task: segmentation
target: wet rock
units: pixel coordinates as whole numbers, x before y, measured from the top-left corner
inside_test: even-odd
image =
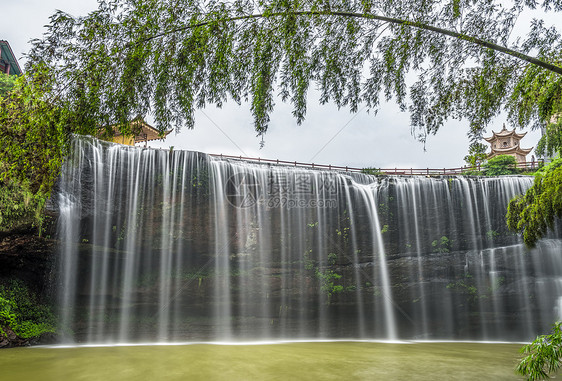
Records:
[[[17,347],[26,346],[30,345],[28,339],[21,338],[14,333],[11,329],[7,327],[2,327],[3,333],[0,333],[0,348],[10,348]]]
[[[22,338],[18,336],[15,332],[8,327],[2,327],[3,334],[1,331],[0,334],[0,348],[8,348],[21,347],[35,345],[46,345],[55,344],[60,342],[59,336],[55,333],[44,333],[39,336],[34,337],[30,338]]]
[[[52,224],[48,224],[43,231],[43,236],[39,236],[37,230],[30,227],[26,229],[20,229],[16,231],[0,232],[0,286],[9,286],[15,281],[25,286],[37,298],[36,303],[50,304],[54,294],[53,289],[56,277],[54,272],[55,266],[55,252],[56,240],[49,238],[53,231]],[[50,335],[26,339],[20,337],[8,327],[0,327],[0,348],[6,348],[26,346],[42,343],[53,343]]]
[[[14,279],[21,281],[31,290],[37,294],[42,301],[46,300],[50,298],[55,258],[55,240],[51,239],[47,236],[39,237],[35,231],[31,230],[6,233],[0,233],[0,284],[5,284]]]

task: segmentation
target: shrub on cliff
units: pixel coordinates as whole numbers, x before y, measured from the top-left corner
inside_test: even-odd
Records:
[[[511,200],[508,207],[507,220],[508,227],[512,230],[521,233],[525,244],[530,247],[533,247],[539,239],[546,235],[549,230],[554,230],[555,224],[562,216],[562,158],[557,158],[548,165],[542,168],[536,173],[533,185],[528,189],[526,193]]]
[[[498,155],[488,160],[484,165],[484,172],[486,176],[492,176],[511,175],[520,173],[520,171],[517,167],[517,162],[514,156],[508,155]]]
[[[26,339],[39,336],[45,333],[55,333],[56,319],[49,306],[39,303],[36,296],[23,283],[14,280],[6,286],[0,285],[0,335],[5,334],[4,329],[9,327],[19,338]]]

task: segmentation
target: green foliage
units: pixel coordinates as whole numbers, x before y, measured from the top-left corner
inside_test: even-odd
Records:
[[[516,372],[526,377],[528,381],[542,380],[550,377],[548,375],[556,372],[562,364],[562,322],[556,322],[553,327],[552,334],[538,336],[533,342],[525,346],[521,349],[521,353],[526,355],[517,366]]]
[[[547,156],[562,155],[562,117],[558,113],[555,117],[553,117],[550,123],[547,123],[544,134],[537,145],[536,151],[537,155],[542,156]]]
[[[34,74],[21,76],[16,79],[11,92],[0,100],[0,206],[0,230],[8,230],[29,224],[41,226],[43,208],[61,168],[63,158],[68,151],[71,133],[78,131],[74,114],[60,105],[60,101],[53,98],[55,79],[51,70],[39,63],[35,68]]]
[[[486,232],[486,237],[489,239],[493,239],[499,236],[500,235],[497,231],[492,229]]]
[[[478,282],[476,280],[472,274],[466,272],[462,277],[458,277],[454,282],[451,282],[446,285],[446,289],[453,291],[458,295],[464,297],[459,301],[462,303],[474,304],[481,300],[492,298],[494,293],[505,283],[505,277],[498,277],[491,283],[485,286]]]
[[[349,238],[350,231],[350,227],[346,227],[348,226],[344,227],[340,230],[341,229],[336,229],[335,233],[336,231],[337,236],[342,238],[344,242],[347,242]]]
[[[191,186],[193,187],[192,191],[196,192],[199,196],[208,197],[210,193],[210,179],[208,169],[205,167],[201,167],[191,175]]]
[[[433,240],[431,246],[432,244],[433,252],[436,253],[448,253],[450,250],[450,245],[451,241],[446,236],[442,236],[439,240]]]
[[[54,78],[47,67],[39,65],[33,75],[20,76],[16,81],[15,86],[8,96],[0,99],[0,161],[1,165],[0,181],[10,180],[28,186],[33,194],[41,193],[45,195],[49,194],[55,180],[59,173],[63,156],[67,152],[70,135],[72,131],[72,114],[57,105],[55,101],[51,99],[54,82]]]
[[[384,172],[380,172],[382,171],[378,168],[372,167],[369,167],[361,169],[361,173],[369,175],[384,175]]]
[[[46,200],[45,196],[41,193],[37,194],[33,194],[26,183],[19,184],[9,179],[0,182],[0,232],[16,230],[19,228],[25,228],[30,226],[34,226],[40,229],[43,221],[43,210]]]
[[[309,270],[309,271],[314,269],[314,263],[310,256],[312,252],[312,249],[311,249],[304,253],[303,257],[303,261],[305,270]]]
[[[303,262],[305,270],[313,272],[315,277],[319,280],[320,285],[320,289],[327,297],[327,303],[329,304],[333,295],[337,294],[344,291],[344,286],[338,283],[339,279],[341,279],[342,275],[330,269],[320,269],[310,257],[312,253],[312,248],[303,254]],[[338,258],[337,254],[333,253],[329,253],[327,259],[329,265],[335,265]]]
[[[50,307],[38,303],[37,297],[29,291],[27,287],[18,281],[13,281],[7,286],[0,286],[0,326],[9,327],[20,337],[25,339],[38,336],[44,333],[55,332],[56,322],[55,316],[51,311]]]
[[[562,218],[562,158],[558,158],[542,168],[536,173],[534,182],[531,188],[528,189],[526,193],[511,200],[508,207],[507,220],[508,227],[512,230],[522,233],[525,244],[530,247],[534,246],[538,240],[554,227],[555,218]]]
[[[552,12],[561,12],[560,3],[545,0],[541,3],[517,0],[514,6],[501,6],[497,2],[401,0],[391,2],[306,0],[302,1],[237,1],[231,2],[102,0],[97,10],[82,18],[75,18],[61,11],[53,15],[44,39],[34,41],[29,57],[29,68],[43,61],[55,70],[57,90],[69,108],[77,112],[84,128],[117,125],[124,132],[130,128],[127,124],[134,116],[152,114],[158,129],[163,132],[171,127],[194,127],[194,110],[212,104],[220,107],[230,99],[237,103],[247,102],[253,115],[255,130],[262,134],[267,130],[276,95],[293,106],[293,115],[300,124],[307,112],[307,94],[310,87],[319,88],[321,104],[329,102],[356,112],[362,103],[369,110],[377,111],[382,99],[395,99],[401,109],[410,111],[413,134],[420,140],[437,131],[449,117],[469,120],[471,137],[477,138],[488,123],[506,106],[508,114],[520,124],[542,122],[559,94],[561,37],[552,29],[548,29],[540,22],[533,23],[529,35],[507,49],[515,23],[520,13],[540,5]],[[408,88],[405,75],[410,71],[418,73],[418,80]],[[538,58],[525,56],[529,51],[538,52]]]
[[[484,176],[484,172],[481,171],[476,169],[469,169],[467,170],[463,170],[462,173],[463,176]]]
[[[0,97],[5,97],[8,93],[15,85],[16,79],[17,77],[12,75],[8,75],[3,73],[0,73]]]
[[[479,290],[474,281],[473,276],[468,273],[464,275],[464,278],[450,283],[446,285],[446,288],[453,290],[465,296],[468,303],[473,303],[477,301],[479,297],[485,297],[485,295]]]
[[[560,114],[562,110],[562,75],[542,70],[533,65],[528,65],[521,73],[519,78],[507,103],[507,107],[513,111],[510,116],[510,122],[514,125],[523,126],[530,123],[533,127],[546,127],[546,133],[537,147],[537,153],[540,157],[545,154],[551,155],[560,151],[562,147],[559,133],[560,129]],[[540,55],[559,66],[562,61],[562,50],[559,46],[553,49],[548,43],[561,37],[553,35],[554,31],[544,28],[543,22],[537,21],[532,24],[532,29],[529,35],[529,42],[535,44],[540,51]]]
[[[490,159],[482,164],[480,170],[472,168],[467,170],[463,171],[462,175],[473,176],[487,176],[492,177],[496,176],[509,175],[519,174],[523,172],[521,169],[517,168],[517,161],[513,156],[509,155],[499,155]],[[466,156],[465,159],[466,160],[468,156]]]
[[[464,157],[465,162],[470,166],[474,167],[485,160],[486,160],[487,156],[486,151],[487,151],[487,147],[485,144],[477,142],[470,143],[468,155]]]
[[[343,285],[337,284],[337,281],[343,277],[339,274],[332,270],[327,269],[323,271],[315,268],[315,273],[316,277],[320,280],[320,290],[326,293],[329,304],[333,295],[344,291]]]
[[[520,173],[520,171],[517,167],[517,162],[514,156],[508,155],[499,155],[490,159],[483,165],[483,169],[486,176],[492,176],[511,175]]]

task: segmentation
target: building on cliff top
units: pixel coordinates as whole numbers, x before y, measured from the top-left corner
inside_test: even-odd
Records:
[[[0,40],[0,72],[5,74],[12,75],[19,75],[23,73],[8,42],[4,40]]]
[[[147,143],[148,141],[159,140],[165,140],[168,135],[172,132],[172,130],[166,131],[163,136],[159,136],[159,131],[141,118],[137,118],[131,122],[131,128],[135,135],[124,135],[115,127],[113,127],[114,134],[108,138],[104,135],[104,129],[100,130],[100,137],[101,139],[125,145],[133,146],[140,143]]]
[[[499,155],[513,155],[518,163],[526,163],[526,157],[534,147],[524,149],[520,147],[520,141],[526,134],[526,132],[520,134],[515,132],[515,129],[508,131],[504,123],[502,130],[497,133],[492,131],[493,135],[490,137],[484,138],[491,146],[491,151],[488,155],[488,159],[492,158]]]

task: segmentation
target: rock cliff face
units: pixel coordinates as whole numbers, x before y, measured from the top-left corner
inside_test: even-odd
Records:
[[[32,345],[28,340],[18,337],[9,327],[2,327],[0,333],[0,348],[7,348],[23,346]]]
[[[26,346],[37,345],[42,344],[40,345],[52,344],[56,343],[58,339],[56,335],[51,333],[46,333],[39,336],[25,339],[20,337],[12,330],[8,327],[2,327],[3,333],[0,332],[0,348],[10,348]]]
[[[8,286],[11,282],[16,281],[25,286],[36,298],[38,303],[51,305],[54,298],[53,285],[54,287],[55,240],[45,237],[39,237],[36,230],[30,228],[26,230],[20,230],[7,233],[0,233],[0,286]],[[54,342],[56,337],[52,334],[44,334],[38,337],[26,338],[19,337],[10,327],[3,325],[0,329],[0,348],[6,348],[39,344],[45,344]]]
[[[4,284],[12,279],[17,279],[21,281],[38,296],[41,301],[47,301],[52,297],[51,283],[55,258],[55,241],[52,239],[38,236],[36,231],[31,229],[27,231],[23,231],[7,233],[0,233],[0,284]]]
[[[60,320],[73,334],[72,340],[90,343],[100,342],[301,339],[347,338],[465,340],[527,340],[548,329],[562,312],[562,241],[558,235],[542,241],[533,253],[526,250],[517,236],[507,230],[505,217],[508,200],[532,186],[532,177],[508,176],[498,178],[374,176],[265,165],[210,157],[201,153],[130,148],[78,138],[62,172],[58,191],[61,280]]]

